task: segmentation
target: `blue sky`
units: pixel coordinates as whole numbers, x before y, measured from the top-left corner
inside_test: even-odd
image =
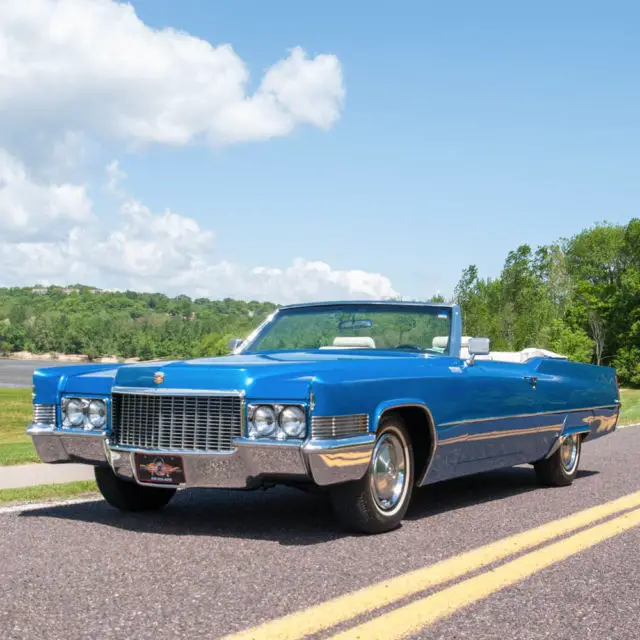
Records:
[[[151,144],[140,148],[104,138],[69,182],[87,181],[94,214],[108,220],[114,202],[98,185],[106,161],[117,159],[128,192],[152,212],[175,211],[213,232],[215,260],[284,270],[297,258],[326,263],[339,272],[358,270],[385,275],[396,292],[409,297],[426,297],[438,290],[449,296],[464,267],[475,262],[484,276],[497,276],[508,251],[523,243],[542,245],[602,220],[622,223],[639,214],[640,188],[640,81],[640,4],[633,2],[455,2],[303,2],[140,0],[132,3],[139,19],[152,29],[176,28],[215,45],[229,43],[251,73],[249,92],[256,90],[265,71],[298,45],[310,55],[333,54],[340,62],[345,93],[338,120],[325,130],[303,123],[288,135],[221,146],[201,144],[195,139],[186,144]],[[15,144],[8,152],[24,161]]]

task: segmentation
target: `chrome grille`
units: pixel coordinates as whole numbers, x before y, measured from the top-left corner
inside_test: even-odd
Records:
[[[348,437],[350,436],[366,434],[368,432],[369,418],[367,414],[355,414],[351,415],[329,416],[313,416],[311,423],[312,438],[318,439]]]
[[[154,395],[119,393],[114,393],[112,397],[112,425],[114,442],[121,445],[161,450],[228,451],[233,449],[232,439],[241,435],[242,425],[242,398],[238,396],[208,396],[204,395],[192,396]]]
[[[56,423],[56,406],[51,404],[33,404],[33,423],[40,424],[52,425]]]

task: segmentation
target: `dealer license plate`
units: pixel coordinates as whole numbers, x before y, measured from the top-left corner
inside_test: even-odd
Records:
[[[135,463],[137,475],[139,482],[146,483],[177,485],[185,482],[185,476],[182,457],[171,455],[145,454],[135,453]]]

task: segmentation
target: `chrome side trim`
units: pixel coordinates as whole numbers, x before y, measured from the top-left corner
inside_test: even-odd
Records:
[[[375,432],[377,433],[379,423],[385,413],[396,409],[405,408],[418,408],[424,411],[430,431],[430,441],[431,445],[424,471],[419,479],[416,479],[416,486],[422,486],[425,482],[435,457],[435,453],[438,445],[438,438],[433,417],[431,411],[426,405],[415,403],[410,403],[406,404],[400,404],[385,408],[380,414],[375,426]]]
[[[620,407],[616,404],[608,405],[571,409],[565,409],[554,411],[548,411],[525,414],[518,414],[503,416],[465,420],[442,423],[437,426],[441,427],[447,427],[465,424],[496,421],[540,416],[547,415],[556,415],[602,409],[615,409]]]
[[[227,396],[231,395],[241,397],[245,397],[245,391],[237,389],[224,390],[186,389],[176,389],[148,387],[136,387],[114,386],[111,393],[138,395],[164,395],[197,396]]]
[[[527,427],[516,429],[505,430],[503,431],[497,430],[475,434],[462,434],[452,438],[440,440],[440,446],[444,446],[461,442],[479,441],[514,436],[528,435],[547,432],[559,431],[563,428],[563,423],[535,427]]]

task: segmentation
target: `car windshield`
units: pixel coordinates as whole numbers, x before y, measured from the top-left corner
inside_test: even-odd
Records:
[[[302,307],[281,310],[275,317],[256,337],[254,341],[247,345],[246,352],[282,350],[332,349],[338,348],[418,351],[439,354],[447,353],[447,348],[451,321],[450,310],[444,307],[385,305]]]

